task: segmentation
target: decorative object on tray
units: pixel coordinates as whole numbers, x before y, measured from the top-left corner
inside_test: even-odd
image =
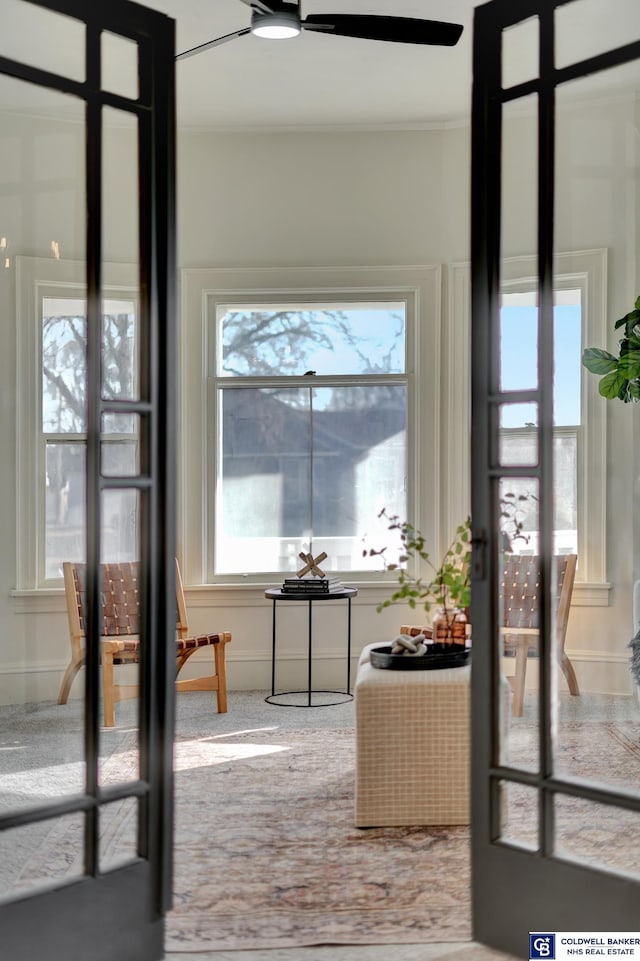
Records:
[[[391,654],[396,655],[402,655],[408,657],[423,656],[426,652],[426,638],[424,634],[419,634],[412,637],[400,634],[391,642]]]
[[[415,642],[421,635],[414,638],[400,635],[389,645],[383,645],[371,649],[369,657],[371,665],[375,668],[397,670],[429,670],[461,667],[469,663],[471,650],[463,646],[436,642],[421,641]],[[417,648],[412,652],[411,647]]]
[[[419,635],[423,635],[428,640],[432,638],[433,634],[432,629],[429,627],[412,625],[401,625],[399,632],[402,635],[408,635],[414,638]]]
[[[465,610],[458,608],[447,610],[440,608],[434,617],[432,623],[432,631],[434,640],[443,643],[447,642],[464,646],[467,638],[467,629],[469,625],[468,618]]]

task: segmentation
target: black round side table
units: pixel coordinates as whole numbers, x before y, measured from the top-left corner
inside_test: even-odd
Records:
[[[353,597],[357,595],[357,589],[352,587],[343,587],[337,590],[323,592],[313,591],[286,592],[279,588],[272,588],[265,590],[265,598],[272,600],[272,661],[271,694],[265,698],[266,702],[279,706],[304,707],[332,706],[349,701],[353,696],[350,691],[351,653],[351,602]],[[312,662],[313,658],[312,637],[312,607],[314,602],[330,601],[333,600],[346,600],[348,605],[347,618],[347,674],[345,691],[323,690],[314,690],[312,686]],[[307,690],[275,692],[276,645],[276,606],[278,602],[296,602],[307,602],[308,608],[308,681]],[[312,698],[314,694],[320,695],[331,694],[341,695],[340,700],[313,702]],[[284,702],[275,699],[306,694],[306,702]]]

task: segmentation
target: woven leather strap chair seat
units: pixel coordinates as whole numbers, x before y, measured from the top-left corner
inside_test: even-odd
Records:
[[[114,666],[138,663],[140,647],[139,632],[139,601],[138,588],[139,568],[138,563],[102,564],[102,618],[101,655],[104,725],[112,728],[115,724],[115,703],[121,700],[138,696],[138,685],[115,684]],[[216,691],[218,713],[227,712],[225,649],[231,638],[231,633],[225,632],[190,636],[182,581],[179,568],[176,561],[176,606],[177,610],[176,667],[177,677],[189,658],[200,648],[213,647],[214,673],[205,677],[175,680],[177,691]],[[65,672],[58,697],[59,705],[67,702],[74,678],[85,662],[85,567],[81,564],[66,562],[63,567],[71,650],[71,660]]]
[[[513,717],[522,716],[524,699],[526,667],[530,651],[535,652],[539,630],[540,557],[535,555],[506,554],[504,560],[500,591],[503,619],[501,630],[505,653],[515,655],[515,674],[509,678],[513,689]],[[555,642],[557,659],[572,695],[579,695],[580,691],[573,666],[565,650],[566,633],[576,569],[577,554],[553,556],[553,568],[555,579]]]

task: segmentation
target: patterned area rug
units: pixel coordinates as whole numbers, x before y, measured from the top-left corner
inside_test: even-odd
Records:
[[[558,795],[555,804],[555,844],[558,855],[603,869],[621,870],[638,878],[640,861],[640,841],[637,829],[637,814],[607,805],[594,803],[566,795]],[[560,778],[576,778],[624,791],[637,793],[640,780],[640,726],[637,721],[625,722],[562,722],[558,726],[556,773]],[[503,834],[507,838],[525,846],[536,848],[538,843],[538,802],[536,794],[530,789],[516,784],[509,784],[504,797],[503,818]],[[532,723],[512,720],[507,761],[513,766],[536,771],[538,754],[537,729]]]
[[[470,940],[469,837],[466,827],[424,827],[357,829],[353,826],[355,742],[353,730],[261,730],[183,738],[176,744],[176,803],[174,905],[167,919],[166,952],[196,952],[291,947],[315,944],[393,944]],[[566,854],[637,875],[640,853],[634,816],[609,807],[564,797],[557,812],[558,845]],[[568,723],[562,726],[562,767],[565,773],[637,790],[640,779],[640,725],[636,722]],[[28,883],[67,879],[82,874],[83,818],[60,819],[12,880],[13,891]],[[115,865],[135,851],[136,803],[130,799],[109,806],[101,820],[100,845],[104,865]],[[537,802],[529,789],[510,784],[505,798],[504,834],[519,843],[536,845]],[[535,728],[528,721],[513,721],[509,740],[511,764],[532,768],[536,754]],[[134,736],[103,764],[103,784],[137,778],[137,755]]]
[[[175,875],[175,906],[167,920],[167,952],[286,947],[327,943],[365,944],[458,941],[470,939],[469,860],[467,828],[418,828],[356,829],[353,824],[354,794],[354,731],[270,731],[201,738],[177,743],[177,773]]]

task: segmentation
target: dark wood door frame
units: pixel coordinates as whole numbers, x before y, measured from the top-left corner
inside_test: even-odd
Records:
[[[472,675],[472,890],[474,937],[479,941],[528,959],[528,931],[622,931],[636,929],[640,883],[554,856],[554,799],[559,793],[640,812],[640,797],[569,781],[554,773],[551,734],[551,601],[553,413],[552,409],[555,93],[558,84],[640,58],[640,43],[636,42],[561,69],[554,68],[554,16],[556,8],[574,0],[495,0],[475,9],[472,138],[472,478],[473,558],[472,620],[474,627],[474,661]],[[500,392],[498,359],[500,274],[502,106],[535,93],[538,104],[538,269],[540,332],[539,365],[540,389],[521,399],[539,404],[539,464],[519,470],[522,476],[537,477],[540,493],[540,531],[543,566],[540,678],[540,772],[532,773],[499,763],[500,673],[498,634],[499,507],[498,484],[501,477],[519,475],[499,465],[498,444],[499,403],[515,399]],[[525,785],[537,791],[540,827],[538,852],[529,852],[500,840],[500,783],[504,781]],[[507,90],[501,88],[502,33],[506,28],[536,16],[540,21],[539,77]]]
[[[0,815],[0,830],[16,829],[71,813],[82,813],[85,821],[83,878],[45,892],[37,892],[0,905],[3,956],[15,961],[155,961],[163,956],[164,916],[171,902],[173,796],[172,751],[174,728],[175,621],[174,592],[175,566],[177,358],[175,224],[175,157],[174,22],[165,16],[125,0],[89,3],[84,0],[27,0],[34,5],[75,18],[85,24],[85,79],[76,81],[6,57],[0,57],[0,74],[61,92],[85,102],[86,117],[87,461],[87,642],[84,743],[87,775],[84,792],[30,809]],[[98,783],[99,706],[99,582],[101,499],[105,490],[135,489],[140,506],[141,626],[144,653],[140,667],[140,779],[106,788]],[[139,263],[141,360],[139,400],[108,401],[100,395],[102,231],[102,111],[108,107],[135,116],[138,130]],[[126,866],[101,874],[99,859],[98,824],[102,804],[129,797],[139,799],[137,854]],[[101,435],[103,414],[135,414],[141,423],[139,474],[120,479],[101,471]],[[135,101],[101,89],[101,38],[104,30],[137,43],[139,92]]]

